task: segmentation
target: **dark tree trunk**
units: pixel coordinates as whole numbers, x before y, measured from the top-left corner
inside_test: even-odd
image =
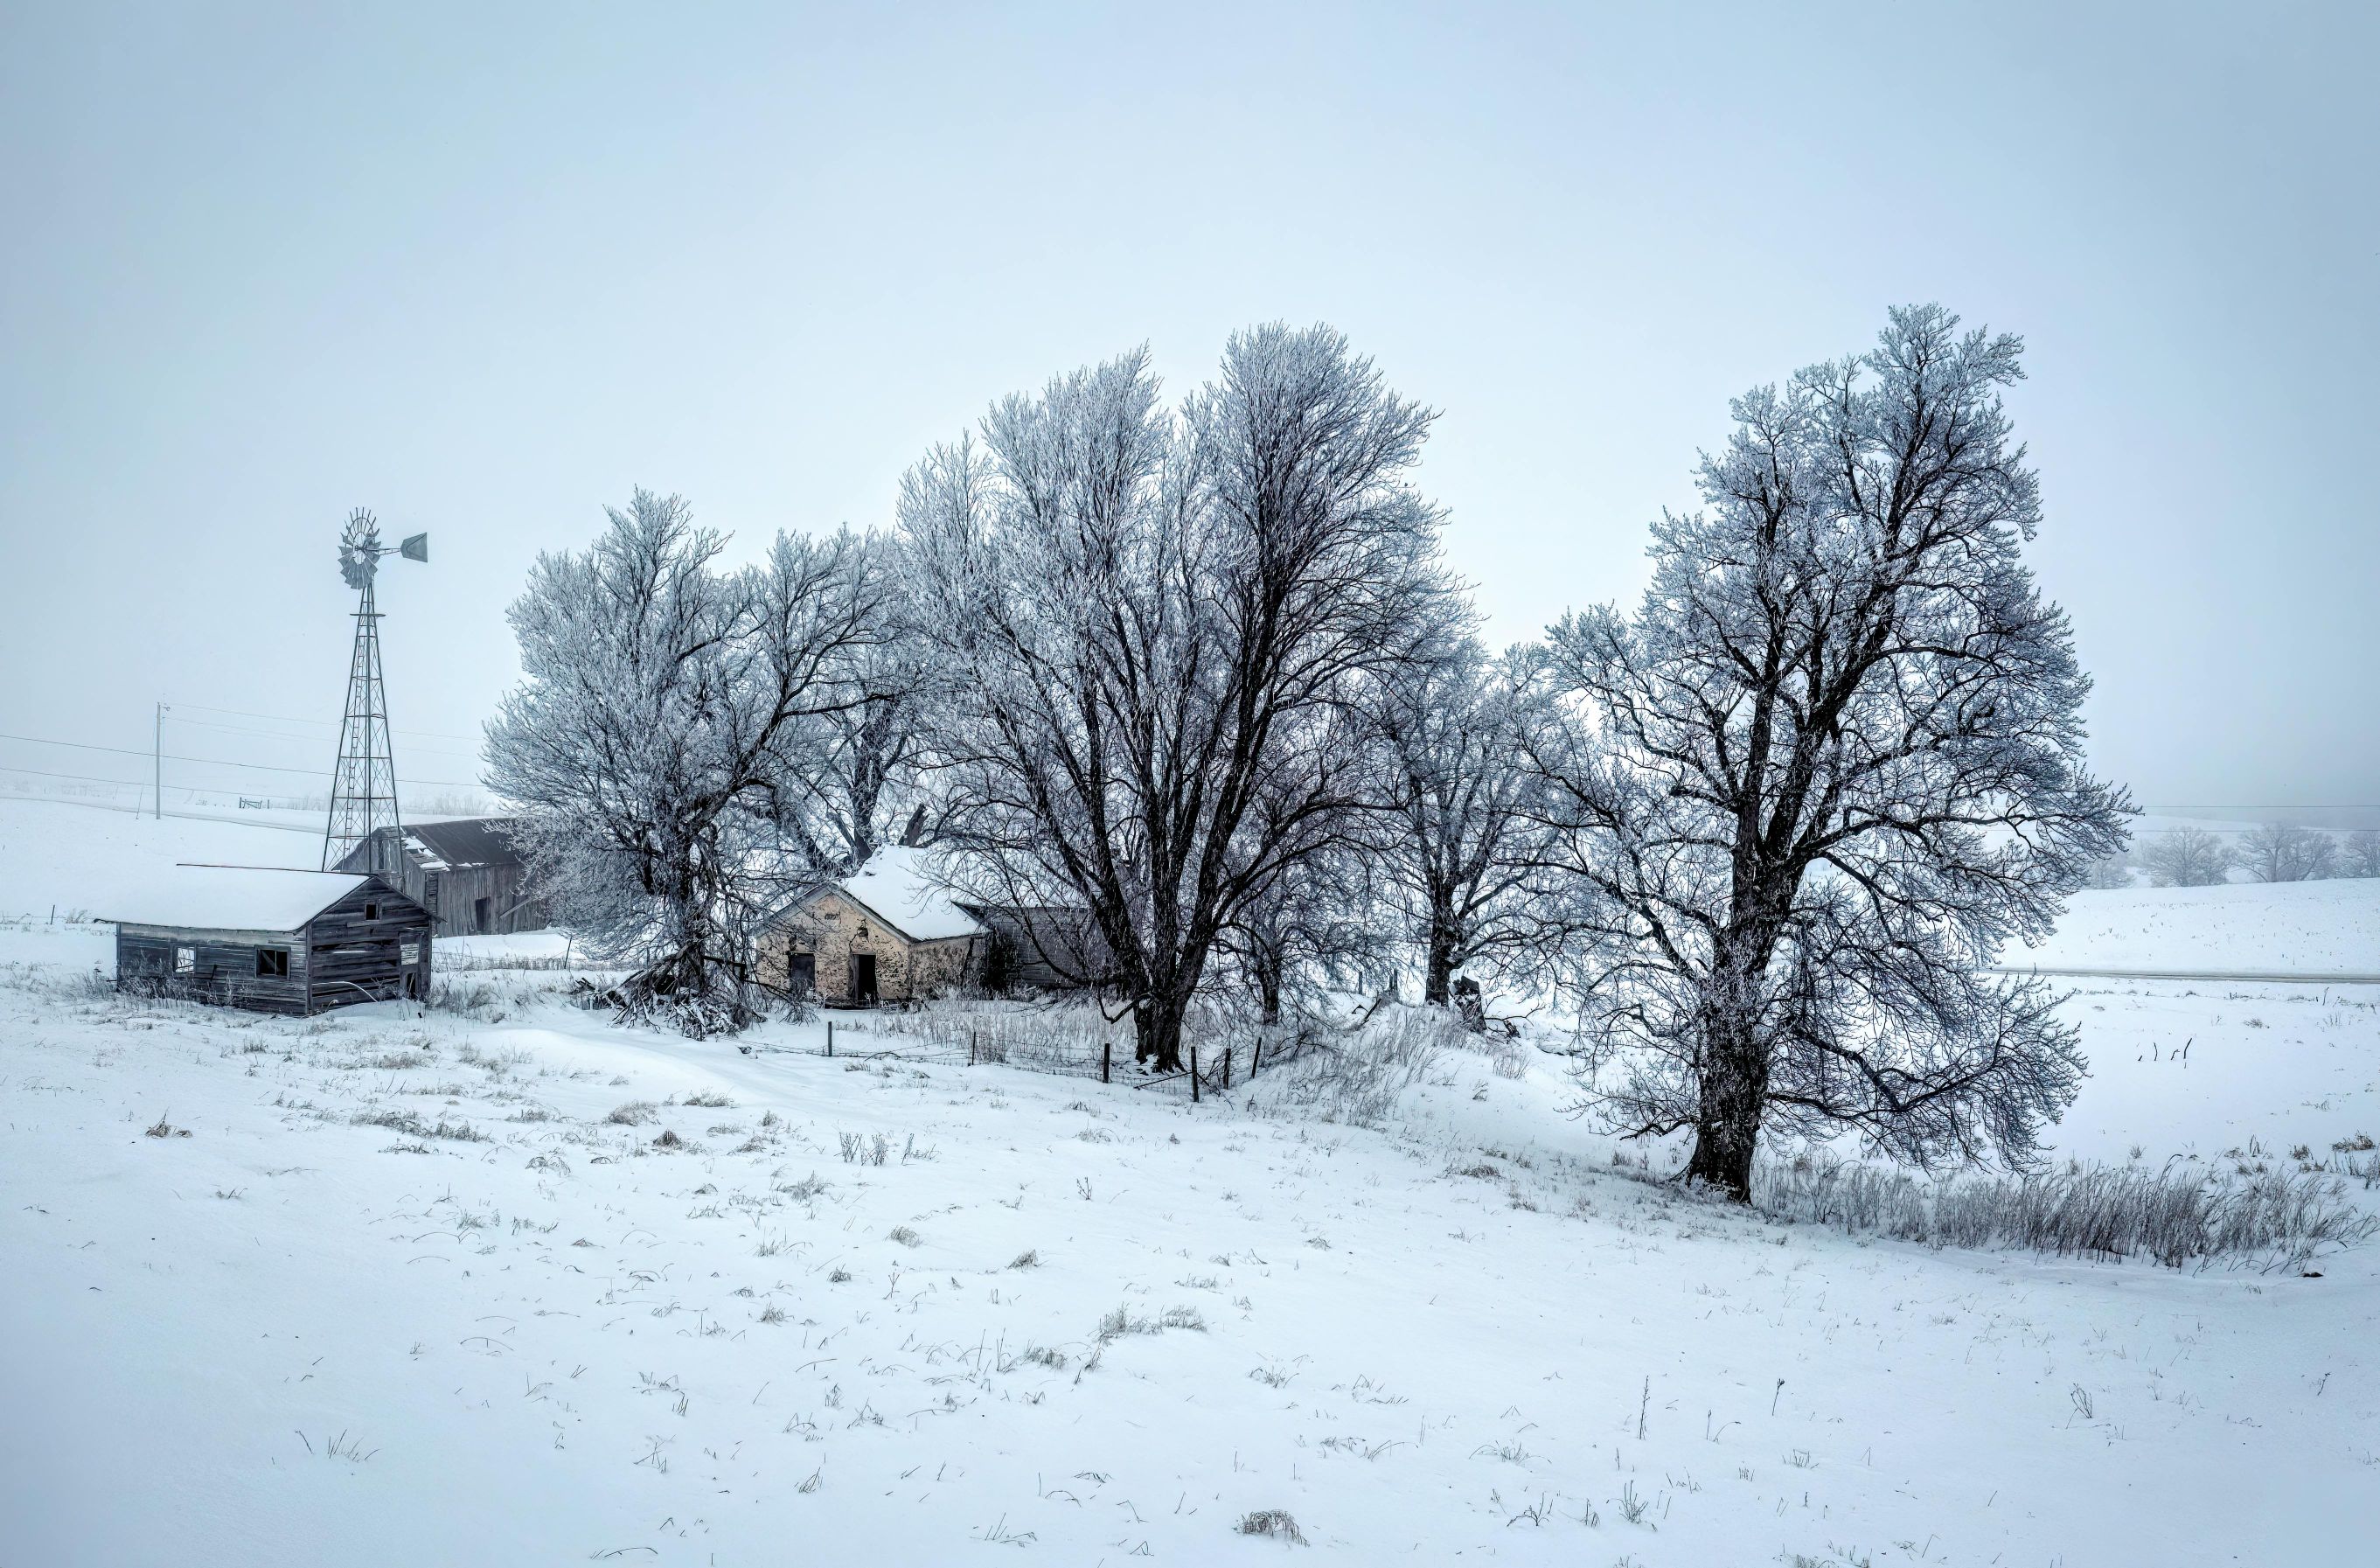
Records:
[[[1280,954],[1276,951],[1258,952],[1252,967],[1258,998],[1261,1023],[1269,1027],[1280,1023],[1282,988],[1282,966]]]
[[[1425,1004],[1443,1006],[1451,1003],[1456,936],[1451,918],[1442,912],[1434,913],[1429,927],[1426,955]]]
[[[1765,1106],[1769,1069],[1767,1046],[1745,999],[1751,994],[1748,983],[1734,978],[1724,963],[1707,985],[1720,993],[1706,1000],[1694,1146],[1685,1173],[1687,1179],[1706,1183],[1737,1203],[1750,1203],[1753,1164]]]
[[[1135,1061],[1159,1073],[1171,1073],[1182,1071],[1182,1029],[1185,1006],[1181,1001],[1155,996],[1136,1004],[1134,1011]]]

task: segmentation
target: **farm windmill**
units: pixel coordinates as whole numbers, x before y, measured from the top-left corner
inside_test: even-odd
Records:
[[[379,644],[374,583],[379,558],[390,554],[427,563],[427,533],[409,536],[395,547],[382,546],[375,518],[360,507],[351,515],[343,532],[338,553],[342,578],[360,594],[348,686],[331,794],[322,869],[332,869],[361,845],[370,845],[370,870],[396,874],[399,832],[375,836],[379,829],[401,830]]]

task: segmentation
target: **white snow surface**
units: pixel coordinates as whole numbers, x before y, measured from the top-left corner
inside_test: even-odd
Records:
[[[172,816],[161,820],[67,802],[0,798],[0,916],[115,914],[133,909],[187,863],[310,869],[319,866],[322,838],[265,825]]]
[[[372,1004],[303,1022],[114,996],[103,925],[0,920],[0,1564],[643,1562],[678,1568],[799,1562],[1267,1563],[1306,1553],[1235,1529],[1255,1510],[1287,1509],[1319,1559],[1694,1567],[1705,1564],[2173,1565],[2354,1562],[2380,1531],[2380,1247],[2319,1258],[2320,1276],[1940,1250],[1769,1222],[1613,1171],[1614,1144],[1572,1116],[1560,1061],[1538,1056],[1515,1079],[1466,1051],[1448,1054],[1378,1130],[1313,1122],[1239,1091],[1194,1108],[1160,1089],[850,1055],[899,1045],[897,1015],[840,1021],[835,1059],[768,1049],[819,1044],[823,1026],[769,1026],[758,1055],[626,1029],[540,996],[563,975],[473,976],[469,1014]],[[2052,1143],[2058,1158],[2253,1160],[2380,1132],[2380,988],[2083,979],[2070,987],[2093,1074]],[[0,816],[0,907],[37,908],[25,868],[71,862]],[[2211,903],[2205,929],[2235,948],[2262,939],[2274,899]]]
[[[138,925],[192,927],[273,932],[290,932],[370,880],[363,875],[306,870],[212,867],[175,867],[137,895],[123,895],[120,905],[99,911],[99,918]]]
[[[2276,884],[2239,883],[2196,888],[2140,888],[2077,893],[2050,939],[2036,948],[2010,947],[1999,955],[2003,966],[2155,970],[2177,973],[2257,972],[2380,975],[2380,880],[2335,880]]]
[[[905,845],[880,848],[857,872],[843,881],[840,887],[913,941],[933,941],[985,934],[983,927],[951,899],[948,891],[935,876],[928,851]]]

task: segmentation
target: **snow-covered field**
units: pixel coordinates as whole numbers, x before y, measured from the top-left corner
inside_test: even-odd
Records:
[[[2002,966],[2198,972],[2268,972],[2380,975],[2380,880],[2337,880],[2275,884],[2240,883],[2198,888],[2139,888],[2078,893],[2052,937],[2039,948],[2010,948],[2000,955]]]
[[[103,926],[0,929],[0,1564],[651,1562],[1266,1561],[1296,1548],[1236,1530],[1252,1513],[1285,1509],[1314,1550],[1361,1562],[2147,1564],[2355,1562],[2380,1532],[2380,1252],[2366,1247],[2296,1270],[2165,1269],[1927,1249],[1721,1211],[1611,1170],[1612,1144],[1567,1116],[1559,1063],[1445,1054],[1382,1129],[1320,1124],[1237,1096],[1206,1104],[1015,1071],[735,1051],[624,1031],[532,994],[557,976],[473,976],[495,993],[472,1014],[362,1007],[305,1023],[122,1001],[96,983]],[[2082,980],[2074,1002],[2095,1071],[2058,1142],[2084,1159],[2265,1157],[2380,1133],[2380,989]],[[2274,910],[2273,889],[2078,899],[2076,942],[2121,941],[2131,906],[2290,962],[2370,944],[2371,897]],[[0,816],[0,910],[106,906],[79,886],[192,854],[165,838],[93,845],[77,824]],[[818,1028],[772,1026],[764,1045],[813,1044]]]

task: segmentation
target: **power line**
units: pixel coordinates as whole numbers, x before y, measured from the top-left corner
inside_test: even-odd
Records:
[[[146,791],[150,786],[146,781],[129,781],[89,775],[83,775],[22,767],[11,764],[0,764],[0,773],[12,773],[65,779],[81,782],[103,783]]]
[[[223,724],[212,721],[182,717],[172,711],[169,703],[164,717],[169,722],[223,732],[297,742],[307,745],[320,744],[324,737]],[[432,756],[475,761],[477,753],[460,753],[440,748],[408,747],[408,753],[419,756]]]
[[[337,723],[314,718],[267,714],[244,711],[224,709],[211,705],[174,701],[169,699],[166,702],[167,709],[183,708],[270,721],[315,725],[337,729]],[[445,732],[414,731],[392,727],[395,733],[433,738],[442,738],[475,744],[479,737],[460,735]]]
[[[163,760],[254,771],[266,771],[313,778],[327,777],[327,771],[237,761],[229,760],[195,758],[175,754],[163,754]],[[0,734],[0,739],[137,757],[154,758],[158,753],[24,735]],[[431,784],[465,788],[482,788],[476,783],[431,779],[415,779],[408,782],[417,784]]]

